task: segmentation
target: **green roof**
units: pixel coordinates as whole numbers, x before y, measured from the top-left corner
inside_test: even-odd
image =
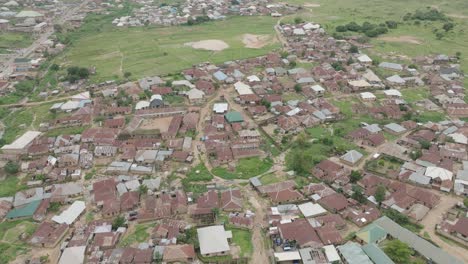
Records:
[[[27,217],[31,217],[34,213],[38,207],[41,202],[41,200],[37,200],[32,202],[22,207],[13,209],[11,211],[10,210],[6,216],[7,219],[11,219]]]
[[[373,223],[365,227],[356,233],[356,236],[363,240],[366,243],[376,243],[380,241],[386,237],[387,233],[384,229],[377,225]]]
[[[377,245],[372,243],[373,244],[369,244],[362,246],[363,251],[365,252],[374,263],[383,264],[395,264]]]
[[[243,122],[244,120],[242,114],[236,111],[232,111],[225,114],[225,119],[230,123]]]

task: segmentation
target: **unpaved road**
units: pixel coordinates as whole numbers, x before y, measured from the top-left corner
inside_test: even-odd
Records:
[[[259,197],[258,193],[252,190],[250,186],[247,185],[244,189],[249,196],[249,200],[252,205],[255,209],[254,227],[252,236],[253,252],[252,256],[251,263],[269,263],[269,258],[266,251],[266,246],[264,243],[264,238],[262,234],[262,228],[267,226],[266,219],[266,211],[268,206],[263,198]]]
[[[444,241],[436,234],[435,229],[436,225],[440,223],[442,219],[442,215],[455,205],[458,202],[462,200],[458,197],[442,194],[439,192],[434,192],[442,197],[441,198],[440,202],[435,208],[431,209],[424,219],[420,223],[425,226],[421,233],[422,235],[425,231],[430,235],[430,239],[440,246],[443,250],[452,255],[463,261],[464,263],[468,263],[468,255],[467,250],[461,247],[454,245],[449,244]]]

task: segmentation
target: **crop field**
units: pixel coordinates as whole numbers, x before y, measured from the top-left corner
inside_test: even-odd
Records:
[[[268,17],[232,17],[223,21],[209,22],[195,26],[159,27],[119,28],[114,27],[106,20],[109,25],[103,24],[106,30],[95,29],[95,26],[85,24],[75,38],[71,47],[61,56],[56,61],[62,64],[88,67],[94,65],[97,69],[97,73],[93,78],[95,82],[123,76],[124,72],[131,72],[134,78],[152,75],[162,75],[176,72],[189,67],[195,64],[207,61],[219,63],[231,60],[258,56],[280,47],[275,37],[274,26],[278,19]],[[192,48],[188,43],[203,40],[219,40],[225,42],[229,47],[220,51],[201,50]],[[268,36],[268,41],[259,48],[247,48],[243,42],[243,34]]]
[[[396,54],[410,56],[414,56],[444,53],[452,56],[456,52],[462,52],[462,67],[466,72],[468,68],[468,1],[462,0],[439,1],[435,0],[397,0],[393,1],[383,0],[291,0],[287,3],[304,5],[304,9],[300,16],[305,20],[321,23],[329,33],[333,33],[336,26],[345,24],[353,21],[359,24],[367,21],[373,23],[382,23],[388,20],[394,20],[401,23],[405,14],[428,8],[434,8],[440,10],[447,16],[453,19],[455,26],[451,32],[446,33],[442,40],[437,39],[433,29],[441,29],[443,22],[437,21],[424,21],[417,25],[413,21],[400,24],[397,29],[392,29],[386,34],[371,40],[371,44],[373,44],[372,55],[382,57],[388,54]],[[284,18],[284,22],[291,22],[294,17]]]

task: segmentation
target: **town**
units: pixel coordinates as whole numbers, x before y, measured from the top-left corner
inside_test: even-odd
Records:
[[[464,55],[456,50],[411,57],[393,53],[374,57],[371,43],[355,36],[341,38],[322,24],[298,15],[305,6],[261,0],[235,1],[189,0],[170,4],[148,1],[16,1],[0,2],[0,34],[30,38],[28,45],[0,49],[0,115],[1,119],[0,178],[0,252],[0,263],[256,263],[353,264],[429,263],[448,264],[468,263],[468,104],[465,99]],[[68,49],[74,49],[76,35],[66,35],[66,31],[79,32],[93,23],[94,16],[106,16],[105,23],[116,30],[123,28],[145,30],[149,27],[188,27],[228,20],[230,16],[278,18],[272,28],[276,48],[257,56],[241,57],[219,63],[204,60],[169,74],[140,74],[122,70],[124,58],[119,59],[121,76],[104,80],[97,78],[102,70],[99,66],[66,64]],[[218,39],[204,39],[179,46],[212,54],[228,51],[231,44]],[[262,49],[272,37],[249,34],[241,40],[247,49]],[[393,22],[386,25],[392,31]]]

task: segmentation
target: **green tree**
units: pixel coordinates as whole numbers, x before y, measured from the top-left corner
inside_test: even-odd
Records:
[[[124,74],[124,78],[128,79],[132,74],[131,72],[125,72]]]
[[[444,24],[442,28],[447,32],[452,30],[455,26],[455,24],[451,22],[448,22]]]
[[[361,178],[362,180],[362,174],[358,171],[353,170],[351,173],[350,177],[350,181],[351,183],[355,183],[359,181]]]
[[[121,227],[125,226],[126,222],[126,221],[124,217],[119,215],[120,216],[116,217],[112,223],[112,228],[115,230],[119,228],[120,227]]]
[[[53,64],[50,66],[50,70],[53,71],[58,71],[60,68],[61,67],[57,64]]]
[[[358,47],[354,45],[351,45],[350,49],[349,50],[350,53],[358,53],[359,51]]]
[[[412,249],[406,244],[405,243],[400,241],[401,240],[394,239],[396,240],[391,240],[388,242],[384,248],[384,251],[394,262],[399,263],[410,263],[410,258],[413,253],[414,253]]]
[[[294,87],[294,89],[297,93],[302,92],[302,88],[300,84],[295,84]]]
[[[379,185],[376,190],[375,194],[375,198],[376,200],[379,204],[385,200],[386,192],[386,187],[383,185]]]
[[[142,195],[146,195],[148,192],[148,188],[147,186],[142,184],[143,185],[140,185],[138,190],[141,196]]]
[[[303,23],[304,21],[301,17],[297,17],[294,19],[294,23],[297,24]]]
[[[11,161],[10,161],[5,165],[4,169],[7,174],[13,175],[18,173],[19,171],[19,166],[18,164]]]
[[[355,200],[362,204],[366,203],[367,199],[363,193],[362,188],[356,185],[354,185],[352,189],[353,189],[353,193],[351,197]]]
[[[465,207],[468,207],[468,197],[466,198],[464,198],[463,203]]]

